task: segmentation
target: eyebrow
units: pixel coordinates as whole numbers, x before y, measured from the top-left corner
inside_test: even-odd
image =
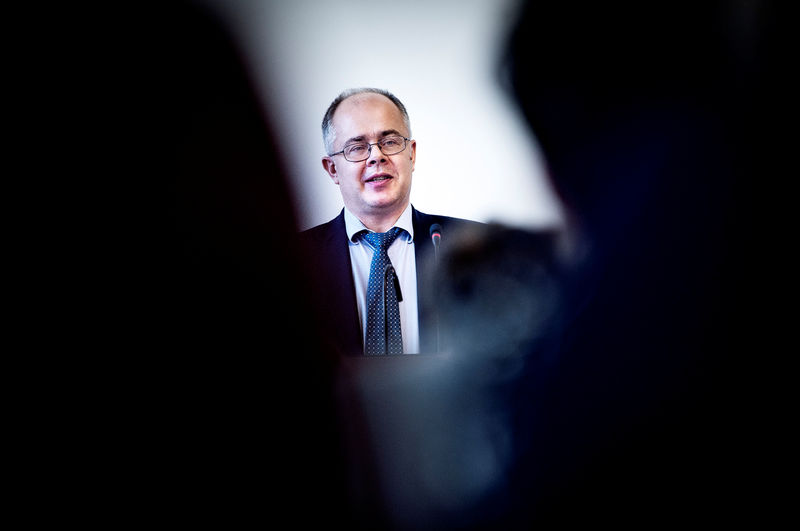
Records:
[[[344,145],[347,145],[353,142],[364,142],[367,138],[363,135],[350,138],[344,142]],[[400,132],[394,129],[389,129],[382,132],[380,136],[382,138],[386,136],[393,135],[405,136],[400,133]]]

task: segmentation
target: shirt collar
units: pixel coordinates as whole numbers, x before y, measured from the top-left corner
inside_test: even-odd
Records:
[[[360,220],[345,207],[344,214],[347,236],[350,242],[354,243],[358,243],[359,238],[356,237],[358,233],[365,230],[369,231]],[[393,227],[398,227],[407,232],[405,236],[407,243],[412,243],[414,236],[412,214],[412,207],[410,203],[409,204],[394,224]]]

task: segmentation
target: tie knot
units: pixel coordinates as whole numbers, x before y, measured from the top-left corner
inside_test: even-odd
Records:
[[[388,249],[388,248],[403,230],[398,227],[394,227],[385,233],[365,232],[363,236],[374,248],[384,251]]]

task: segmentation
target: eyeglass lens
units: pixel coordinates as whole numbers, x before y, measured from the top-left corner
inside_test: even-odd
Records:
[[[353,162],[365,160],[369,155],[371,151],[372,145],[377,145],[383,154],[388,155],[392,155],[400,152],[404,150],[406,146],[406,141],[404,137],[396,135],[391,135],[383,138],[375,144],[371,144],[363,142],[348,145],[344,149],[344,155],[347,160]]]

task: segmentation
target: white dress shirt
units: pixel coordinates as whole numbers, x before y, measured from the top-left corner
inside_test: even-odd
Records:
[[[412,209],[410,203],[393,226],[405,231],[394,240],[387,252],[398,277],[403,300],[399,303],[399,307],[404,353],[419,353],[419,334],[417,292],[417,282]],[[362,338],[365,334],[367,317],[366,302],[367,287],[373,253],[373,248],[358,233],[364,230],[368,230],[358,218],[345,207],[344,214],[357,301],[362,333]]]

